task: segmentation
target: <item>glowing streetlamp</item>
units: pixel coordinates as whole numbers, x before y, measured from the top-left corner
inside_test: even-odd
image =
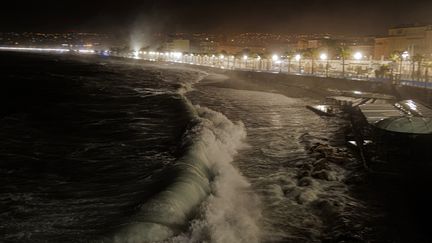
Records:
[[[363,58],[363,54],[360,52],[356,52],[353,57],[354,57],[355,60],[361,60]]]
[[[255,68],[259,70],[263,69],[262,68],[261,59],[262,59],[260,55],[256,55],[254,62],[254,64],[253,68],[255,69]]]
[[[249,56],[245,55],[243,56],[244,64],[245,70],[247,67],[247,63],[248,57]]]
[[[406,51],[405,51],[401,54],[403,55],[401,55],[403,60],[407,60],[409,57],[410,56],[408,52]]]
[[[295,56],[295,60],[298,61],[298,72],[301,73],[301,60],[302,58],[300,54],[296,54]]]
[[[409,58],[409,54],[408,51],[404,51],[401,55],[400,65],[399,76],[399,80],[403,79],[402,78],[403,66],[403,62],[407,60]]]
[[[282,70],[281,63],[279,59],[279,56],[275,54],[273,55],[272,56],[272,61],[277,64],[279,65],[279,72],[283,71]]]
[[[324,61],[328,59],[328,57],[326,53],[322,53],[321,55],[320,53],[320,59]]]
[[[329,66],[328,55],[326,53],[322,53],[321,55],[320,53],[320,58],[322,61],[326,61],[326,77],[328,77],[328,72]]]

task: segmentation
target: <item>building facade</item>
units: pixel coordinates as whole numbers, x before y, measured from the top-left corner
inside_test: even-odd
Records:
[[[167,47],[165,48],[169,51],[174,52],[182,52],[187,53],[185,52],[190,52],[190,41],[185,39],[175,39],[167,43]]]
[[[423,25],[421,26],[417,26],[397,27],[389,29],[388,36],[383,37],[379,37],[375,39],[375,44],[374,59],[386,59],[390,56],[392,52],[397,51],[403,52],[407,51],[411,57],[419,54],[428,57],[432,57],[432,25]]]

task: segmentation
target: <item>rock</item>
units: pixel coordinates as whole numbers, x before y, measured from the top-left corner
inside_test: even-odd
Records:
[[[338,180],[338,179],[334,172],[326,170],[321,170],[319,171],[313,172],[312,175],[313,178],[323,180],[330,181],[334,181]]]
[[[314,183],[313,179],[310,177],[303,177],[305,178],[301,178],[298,182],[298,186],[305,187],[313,185]]]
[[[329,156],[327,157],[328,161],[329,161],[336,164],[344,164],[347,160],[347,159],[341,156],[333,155],[331,156]]]
[[[301,165],[301,170],[312,171],[314,167],[313,165],[308,163],[305,163]]]
[[[290,187],[286,188],[283,188],[283,192],[285,196],[286,197],[292,199],[297,198],[299,196],[301,192],[298,187]]]
[[[300,180],[301,179],[305,177],[310,177],[312,172],[309,170],[303,170],[299,171],[299,172],[297,176]]]
[[[317,146],[314,150],[314,152],[317,152],[322,154],[326,157],[328,156],[336,153],[336,149],[328,145],[321,144]]]
[[[313,165],[313,170],[316,171],[324,170],[328,170],[330,169],[328,164],[328,160],[325,158],[324,158],[317,160]]]
[[[313,190],[307,190],[301,193],[300,193],[296,199],[298,203],[302,204],[312,202],[318,199],[318,198],[316,194]]]
[[[327,180],[328,176],[326,171],[324,170],[319,170],[321,171],[317,171],[312,174],[312,177],[318,179],[323,180]]]

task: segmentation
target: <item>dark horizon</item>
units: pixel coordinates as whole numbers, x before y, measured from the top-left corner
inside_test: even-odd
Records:
[[[89,2],[78,0],[70,4],[58,4],[50,2],[37,2],[24,4],[12,3],[8,8],[2,8],[0,20],[0,31],[35,32],[102,32],[125,33],[137,30],[148,32],[184,32],[191,33],[195,32],[220,33],[228,34],[243,32],[260,32],[289,34],[298,33],[322,33],[355,35],[384,35],[389,27],[406,24],[425,23],[432,23],[432,15],[428,14],[432,6],[432,2],[423,0],[414,2],[390,1],[385,0],[377,2],[369,0],[348,2],[339,0],[332,1],[314,0],[308,2],[271,0],[263,2],[250,2],[242,0],[234,2],[223,0],[205,3],[193,0],[185,1],[173,1],[169,0],[161,1],[130,1],[123,3],[111,1],[95,1]]]

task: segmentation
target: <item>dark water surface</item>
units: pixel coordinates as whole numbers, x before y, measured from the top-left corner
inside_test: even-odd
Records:
[[[173,163],[179,140],[189,119],[179,97],[174,94],[177,84],[162,80],[157,71],[143,69],[130,65],[81,62],[60,58],[1,54],[1,65],[2,89],[1,93],[3,117],[0,121],[0,177],[1,231],[6,240],[17,241],[81,241],[109,231],[111,227],[120,224],[134,212],[137,205],[157,191],[162,185],[154,185],[156,172]]]

